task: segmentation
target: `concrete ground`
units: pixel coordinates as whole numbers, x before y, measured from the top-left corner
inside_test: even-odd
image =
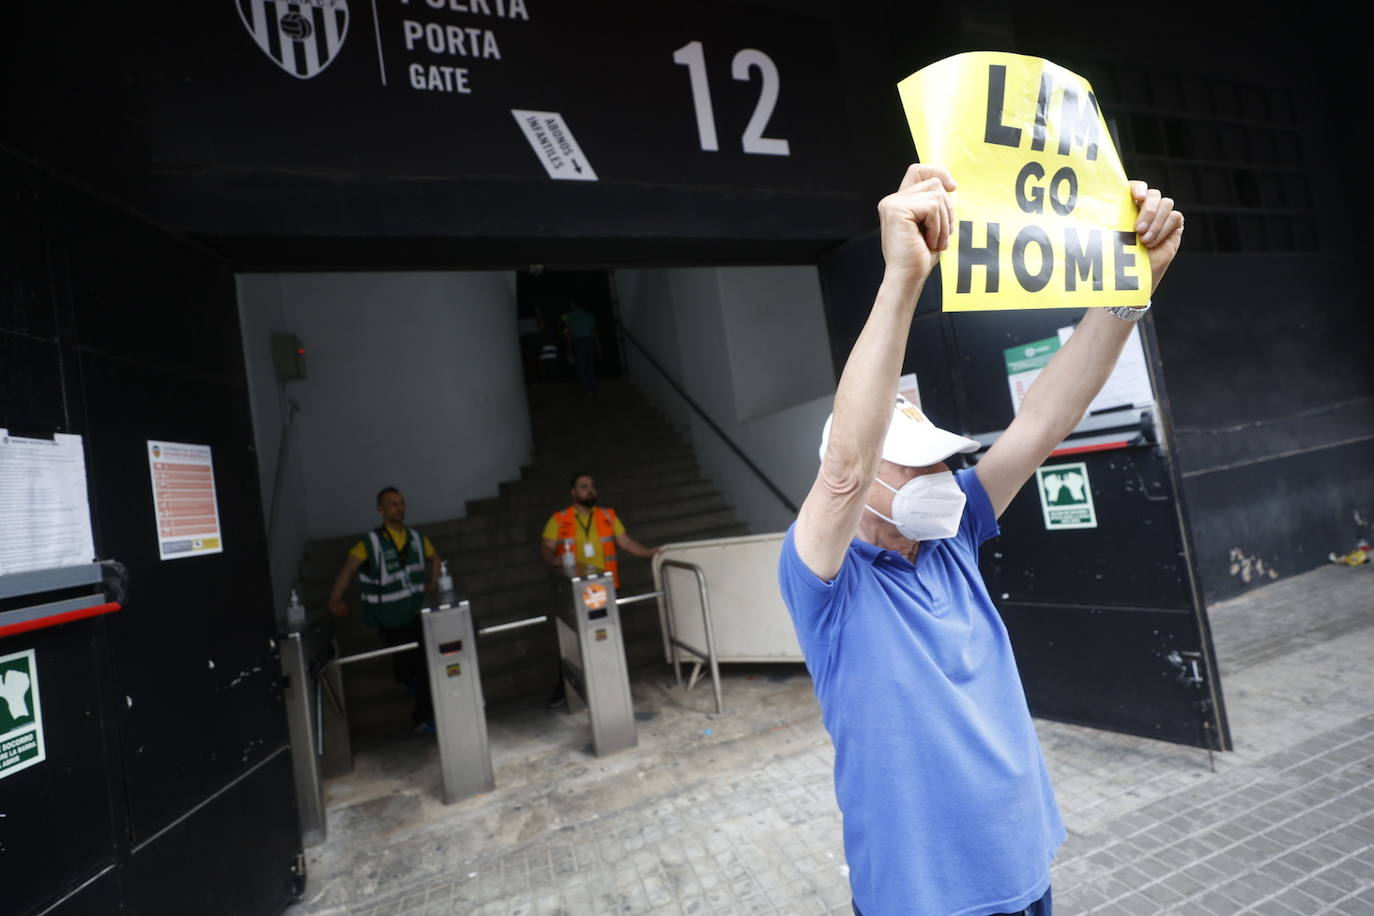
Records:
[[[591,754],[585,718],[528,706],[493,708],[488,719],[497,790],[453,806],[442,805],[434,740],[412,735],[358,754],[354,772],[328,784],[328,841],[309,851],[307,893],[287,916],[350,914],[529,916],[536,914],[814,914],[851,912],[832,778],[833,753],[802,666],[727,666],[724,683],[727,716],[711,720],[709,683],[684,696],[665,668],[641,672],[632,684],[639,721],[639,747],[601,760]],[[1190,916],[1374,914],[1374,564],[1359,568],[1329,566],[1267,586],[1210,610],[1236,751],[1215,755],[1214,770],[1205,751],[1046,721],[1036,721],[1070,836],[1052,870],[1056,911],[1063,914],[1186,914]]]

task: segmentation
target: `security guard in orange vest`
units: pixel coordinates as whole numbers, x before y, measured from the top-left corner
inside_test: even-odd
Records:
[[[618,589],[620,585],[617,555],[619,549],[644,559],[654,556],[661,549],[646,547],[628,535],[624,526],[613,509],[596,508],[597,494],[593,477],[587,473],[573,476],[570,487],[573,504],[553,514],[544,527],[541,548],[542,560],[550,566],[559,569],[563,564],[563,554],[572,550],[579,575],[590,571],[611,573]]]
[[[596,508],[597,491],[591,474],[580,473],[573,476],[570,482],[571,505],[551,516],[542,531],[541,556],[544,562],[555,569],[562,569],[564,553],[572,551],[576,573],[601,572],[610,573],[619,589],[618,553],[622,550],[635,556],[649,558],[660,552],[661,548],[649,548],[629,536],[623,524],[612,508]],[[565,702],[562,676],[547,703],[550,709]]]

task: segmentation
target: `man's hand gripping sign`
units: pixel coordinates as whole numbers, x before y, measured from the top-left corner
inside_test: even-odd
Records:
[[[959,179],[957,214],[942,261],[943,308],[950,311],[1145,305],[1152,289],[1151,254],[1145,247],[1164,227],[1154,225],[1158,195],[1139,182],[1128,182],[1090,85],[1078,75],[1042,59],[1000,52],[970,52],[932,64],[902,81],[898,88],[921,161],[938,162]]]

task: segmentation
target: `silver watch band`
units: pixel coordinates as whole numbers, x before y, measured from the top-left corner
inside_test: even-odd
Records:
[[[1142,307],[1113,306],[1105,308],[1107,312],[1118,319],[1130,322],[1138,322],[1149,310],[1152,303],[1150,300]]]

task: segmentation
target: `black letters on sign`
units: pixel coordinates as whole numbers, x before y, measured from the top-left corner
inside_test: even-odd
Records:
[[[1135,245],[1137,241],[1136,234],[1132,232],[1115,232],[1117,244],[1114,257],[1115,266],[1115,290],[1134,290],[1139,289],[1139,277],[1126,274],[1127,269],[1132,268],[1135,263],[1135,254],[1127,249]]]
[[[1021,135],[1020,129],[1004,125],[1001,120],[1005,93],[1006,67],[1001,65],[990,65],[985,127],[985,142],[1016,148],[1019,144]]]
[[[982,248],[975,248],[972,243],[973,223],[969,221],[960,221],[958,233],[958,264],[957,293],[967,293],[971,291],[971,274],[974,266],[984,267],[986,271],[986,292],[995,293],[999,288],[999,242],[1000,226],[996,223],[987,223],[987,245]]]

